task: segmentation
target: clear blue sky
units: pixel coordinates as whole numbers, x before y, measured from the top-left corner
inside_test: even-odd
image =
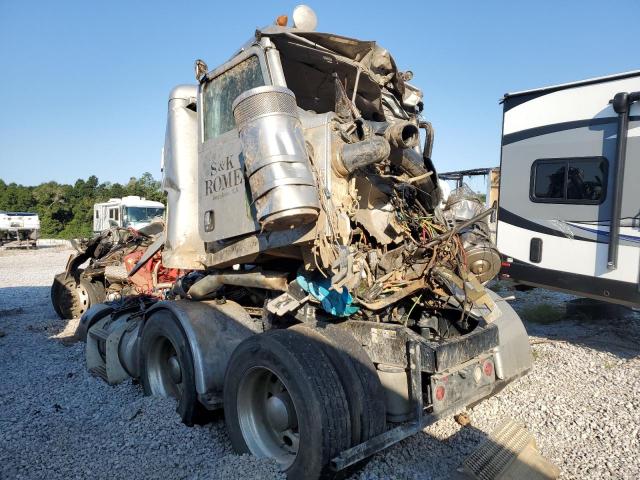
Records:
[[[124,181],[147,170],[159,178],[160,153],[164,140],[167,95],[174,84],[193,82],[193,59],[204,58],[211,68],[226,60],[259,27],[273,22],[277,14],[289,14],[298,1],[179,1],[54,1],[0,0],[0,176],[3,180],[32,185],[49,180],[68,182],[94,174],[102,181]],[[440,171],[498,165],[501,122],[500,97],[507,92],[637,69],[639,1],[557,1],[363,2],[342,0],[308,2],[318,13],[320,30],[376,41],[390,50],[400,68],[414,71],[414,81],[425,93],[425,115],[436,128],[434,158]]]

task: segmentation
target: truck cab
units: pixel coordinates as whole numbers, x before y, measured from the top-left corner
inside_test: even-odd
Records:
[[[107,229],[113,226],[117,226],[127,228],[133,228],[137,230],[147,225],[157,218],[162,218],[164,215],[165,207],[161,202],[151,201],[138,196],[126,196],[122,198],[113,198],[106,202],[94,204],[93,225],[93,229],[94,233],[98,233]]]

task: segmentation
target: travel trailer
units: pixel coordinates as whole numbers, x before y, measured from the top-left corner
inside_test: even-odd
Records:
[[[497,240],[498,248],[503,256],[502,275],[522,284],[548,288],[634,307],[640,306],[639,276],[640,264],[640,195],[637,183],[640,175],[640,70],[589,80],[508,94],[503,97],[503,126]]]
[[[163,218],[165,207],[161,202],[147,200],[138,196],[126,196],[122,198],[113,198],[106,202],[94,204],[93,225],[93,229],[94,233],[99,233],[113,226],[126,227],[130,227],[137,230],[150,224],[153,219],[158,217]]]

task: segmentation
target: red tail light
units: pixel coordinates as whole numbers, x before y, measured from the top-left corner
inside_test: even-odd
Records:
[[[440,385],[436,387],[435,396],[436,400],[441,401],[444,399],[445,395],[445,387],[441,385]]]
[[[484,374],[487,376],[492,376],[494,372],[494,368],[493,363],[489,360],[488,360],[484,362],[483,367]]]

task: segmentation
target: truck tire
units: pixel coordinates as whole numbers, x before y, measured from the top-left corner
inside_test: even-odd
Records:
[[[60,298],[62,286],[62,282],[66,274],[62,273],[54,276],[50,291],[50,296],[53,308],[56,313],[60,319],[64,319],[60,303]]]
[[[53,307],[57,315],[62,319],[72,319],[81,317],[89,308],[92,305],[103,302],[106,297],[104,286],[98,283],[93,283],[79,275],[76,277],[72,276],[68,276],[64,273],[60,273],[54,277],[50,292]]]
[[[326,324],[319,328],[301,324],[290,328],[305,335],[314,336],[319,339],[319,345],[332,363],[339,377],[347,397],[351,419],[352,441],[350,446],[354,446],[380,434],[385,430],[386,420],[386,410],[384,392],[375,368],[369,357],[362,347],[347,330],[330,324]]]
[[[238,453],[251,453],[259,457],[274,458],[289,479],[317,479],[334,477],[329,465],[332,458],[351,444],[351,423],[346,395],[334,367],[314,338],[296,331],[286,330],[273,330],[245,339],[235,350],[226,369],[224,388],[225,420],[232,445]]]
[[[151,315],[144,325],[140,342],[140,363],[141,381],[145,394],[150,396],[173,397],[177,402],[176,410],[184,424],[191,426],[197,423],[204,423],[208,418],[208,412],[200,402],[197,397],[192,353],[186,336],[178,323],[170,312],[162,310]]]

